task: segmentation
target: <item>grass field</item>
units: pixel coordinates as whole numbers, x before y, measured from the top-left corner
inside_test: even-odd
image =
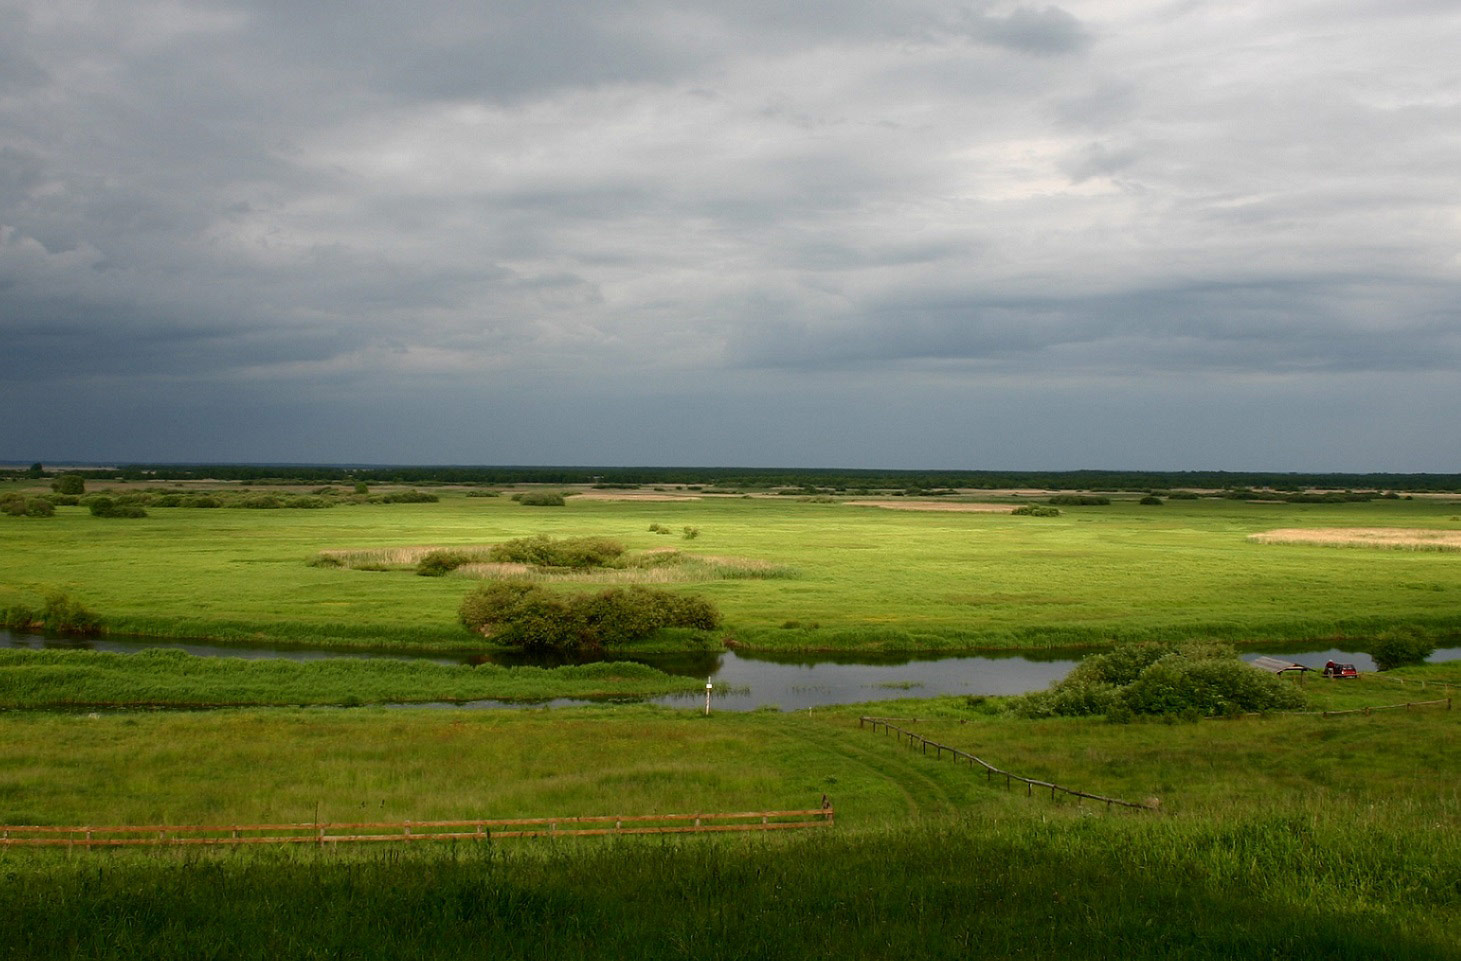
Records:
[[[1121,638],[1211,636],[1243,642],[1365,636],[1393,626],[1452,633],[1461,628],[1461,560],[1453,553],[1254,543],[1248,536],[1274,529],[1351,528],[1461,529],[1461,504],[1440,497],[1339,504],[1291,504],[1219,500],[1173,501],[1156,508],[1121,499],[1107,507],[1069,507],[1061,517],[1041,518],[982,512],[922,512],[768,497],[643,502],[571,499],[563,508],[530,508],[508,500],[443,493],[440,504],[344,505],[327,510],[156,509],[140,520],[95,519],[82,508],[59,507],[55,518],[0,518],[0,605],[36,605],[47,591],[63,590],[97,613],[111,632],[380,648],[481,648],[454,620],[458,601],[474,582],[464,576],[418,577],[407,570],[367,571],[307,566],[320,551],[476,545],[536,534],[616,537],[634,550],[674,547],[687,553],[771,566],[789,577],[713,579],[671,586],[710,597],[725,614],[726,630],[696,639],[680,635],[644,645],[675,648],[731,642],[768,650],[954,650],[1107,644]],[[700,530],[694,541],[677,536],[684,526]],[[649,531],[651,523],[671,530],[671,537]],[[587,582],[563,589],[602,589]]]
[[[1284,717],[1177,724],[1112,725],[1096,720],[1016,721],[949,699],[892,706],[921,714],[917,730],[1020,771],[1112,796],[1160,797],[1161,812],[1115,812],[1017,792],[858,728],[856,707],[803,714],[695,714],[643,707],[504,712],[292,709],[99,715],[11,714],[0,750],[0,820],[9,823],[216,823],[237,820],[341,820],[717,811],[814,806],[826,792],[837,805],[837,828],[816,835],[719,839],[523,841],[396,850],[101,853],[0,851],[6,897],[0,900],[0,957],[458,957],[807,957],[1454,958],[1461,911],[1457,712],[1433,711],[1339,718]],[[1329,685],[1321,697],[1364,698],[1375,692]]]

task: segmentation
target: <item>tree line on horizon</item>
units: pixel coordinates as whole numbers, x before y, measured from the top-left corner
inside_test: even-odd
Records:
[[[210,480],[255,483],[280,482],[290,483],[519,484],[583,484],[613,487],[676,485],[741,489],[786,489],[808,493],[896,490],[932,494],[960,489],[1032,488],[1066,490],[1150,491],[1169,488],[1302,490],[1306,489],[1435,492],[1461,492],[1461,474],[1415,473],[1314,473],[1286,472],[1072,470],[1063,471],[911,470],[812,468],[533,466],[329,465],[273,464],[135,464],[79,469],[96,480]],[[41,463],[3,473],[19,478],[52,476]]]

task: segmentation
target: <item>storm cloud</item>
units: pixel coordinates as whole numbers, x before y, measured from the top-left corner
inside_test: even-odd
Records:
[[[15,0],[0,11],[0,342],[5,345],[0,458],[803,464],[874,466],[1460,470],[1461,436],[1450,424],[1461,386],[1460,11],[1432,2],[1218,6],[1174,2],[946,3],[825,0],[810,3],[517,0],[474,7],[451,3]]]

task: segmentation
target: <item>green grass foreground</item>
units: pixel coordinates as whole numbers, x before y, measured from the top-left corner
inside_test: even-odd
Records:
[[[0,745],[0,821],[7,823],[207,823],[721,811],[812,806],[826,792],[837,805],[838,826],[826,832],[771,837],[527,840],[385,849],[105,852],[0,849],[0,958],[216,957],[773,958],[789,957],[1288,958],[1455,958],[1461,908],[1457,712],[1434,711],[1340,718],[1276,717],[1195,723],[1115,725],[1088,719],[1021,721],[983,714],[960,698],[893,706],[921,712],[918,730],[1017,770],[1108,795],[1162,798],[1161,814],[1031,797],[857,727],[856,711],[696,715],[643,706],[520,712],[292,709],[189,713],[13,714]]]
[[[133,654],[66,650],[0,650],[0,708],[19,709],[107,706],[116,707],[160,706],[169,707],[347,705],[488,700],[532,702],[560,698],[621,698],[697,692],[698,684],[634,662],[602,662],[554,668],[453,665],[395,659],[330,658],[310,661],[197,657],[176,650],[150,649]]]
[[[1437,497],[1338,504],[1295,504],[1221,500],[1173,501],[1155,508],[1120,499],[1108,506],[1067,508],[1060,517],[892,510],[781,498],[710,497],[670,502],[569,500],[565,508],[528,508],[505,497],[473,498],[443,490],[439,504],[340,505],[330,510],[159,509],[136,521],[95,518],[79,507],[60,507],[53,518],[0,518],[0,606],[39,607],[46,592],[63,590],[98,614],[112,633],[384,649],[480,650],[486,643],[457,624],[457,606],[476,581],[461,576],[419,577],[407,570],[367,571],[307,566],[321,551],[420,546],[465,547],[530,536],[615,538],[636,552],[658,547],[794,570],[796,577],[710,580],[669,585],[711,599],[725,615],[726,630],[713,635],[661,637],[643,648],[680,649],[730,642],[765,650],[956,650],[1107,645],[1119,639],[1209,637],[1240,642],[1369,637],[1381,629],[1412,628],[1438,634],[1461,631],[1461,555],[1454,553],[1251,543],[1248,535],[1276,528],[1379,527],[1450,529],[1461,527],[1461,503]],[[650,532],[651,526],[700,529],[693,541]],[[584,582],[563,589],[599,591],[603,586]]]

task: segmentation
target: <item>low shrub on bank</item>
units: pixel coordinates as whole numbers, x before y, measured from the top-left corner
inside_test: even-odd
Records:
[[[1058,516],[1062,513],[1058,508],[1031,504],[1027,504],[1016,508],[1011,511],[1011,515],[1024,516],[1049,517]]]
[[[52,592],[46,596],[42,607],[38,610],[22,605],[13,605],[0,612],[0,622],[6,629],[22,631],[40,630],[51,633],[85,634],[94,633],[102,626],[100,618],[64,592]]]
[[[590,650],[640,641],[662,628],[675,627],[710,630],[720,626],[719,613],[709,600],[636,586],[590,594],[561,595],[536,584],[510,581],[489,582],[465,597],[458,614],[465,627],[505,644],[533,652]]]
[[[1378,670],[1386,671],[1399,667],[1423,663],[1435,650],[1435,645],[1430,639],[1413,634],[1401,633],[1383,633],[1371,645],[1368,652],[1374,660]]]
[[[1105,715],[1119,721],[1138,716],[1210,716],[1302,708],[1306,700],[1294,684],[1243,663],[1229,646],[1210,643],[1191,643],[1179,646],[1156,643],[1123,644],[1108,653],[1086,656],[1068,676],[1045,689],[1010,700],[1010,711],[1024,717]]]

